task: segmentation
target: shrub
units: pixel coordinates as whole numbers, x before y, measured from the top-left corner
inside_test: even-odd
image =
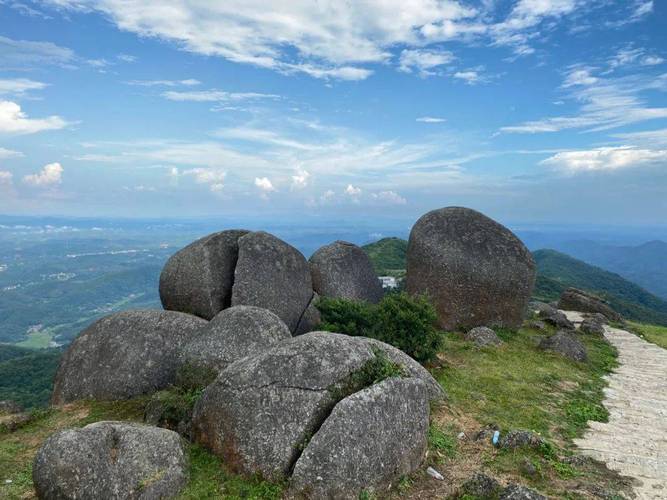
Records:
[[[437,316],[431,303],[424,297],[412,297],[405,293],[388,294],[378,305],[341,299],[321,298],[317,304],[322,316],[321,329],[353,336],[363,336],[373,338],[390,344],[400,349],[418,361],[425,362],[434,359],[441,344],[441,334],[436,327]]]

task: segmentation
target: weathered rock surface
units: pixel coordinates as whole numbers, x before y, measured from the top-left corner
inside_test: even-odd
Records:
[[[239,247],[232,291],[231,305],[246,305],[264,308],[273,312],[285,322],[291,332],[295,332],[300,321],[313,296],[312,280],[308,263],[303,255],[295,248],[274,236],[264,232],[253,232],[239,238],[238,243]]]
[[[604,315],[609,321],[622,321],[622,316],[616,312],[599,298],[583,291],[573,288],[569,288],[562,293],[559,302],[559,309],[589,313],[599,313]]]
[[[2,400],[0,403],[0,414],[14,414],[22,412],[23,408],[19,404],[14,401],[8,400]]]
[[[549,308],[543,308],[538,314],[539,317],[546,322],[558,328],[569,330],[575,330],[575,325],[568,319],[564,313],[552,307],[547,305]]]
[[[538,435],[530,431],[522,430],[512,430],[501,436],[499,442],[499,446],[502,448],[514,449],[522,447],[539,448],[545,441]]]
[[[547,497],[544,496],[531,489],[521,485],[517,484],[510,484],[500,493],[499,500],[547,500]]]
[[[179,251],[168,260],[161,273],[159,288],[161,301],[165,309],[188,313],[207,319],[211,319],[222,310],[230,305],[235,268],[238,254],[238,239],[249,232],[244,230],[228,230],[209,235],[194,242]]]
[[[309,261],[313,284],[313,288],[320,296],[364,301],[377,304],[383,296],[383,290],[367,254],[359,246],[343,241],[337,241],[319,249],[310,257]]]
[[[296,463],[291,483],[294,491],[310,498],[325,499],[339,499],[358,498],[362,490],[383,491],[399,476],[411,473],[420,465],[426,450],[426,438],[429,422],[428,394],[424,383],[414,378],[390,378],[345,398],[336,405],[330,415],[312,438]]]
[[[562,355],[565,357],[575,361],[582,362],[586,361],[588,357],[584,345],[571,333],[564,331],[558,331],[557,333],[542,340],[539,345],[541,349],[557,353]]]
[[[197,335],[208,322],[195,316],[173,311],[137,310],[117,313],[98,320],[82,332],[72,343],[63,356],[55,377],[52,404],[62,404],[80,399],[119,400],[154,392],[171,384],[175,378],[178,354],[182,346]]]
[[[282,341],[293,338],[290,331],[282,320],[275,314],[267,309],[251,306],[234,306],[219,313],[201,330],[199,334],[184,346],[181,355],[181,363],[222,371],[230,364],[244,357],[257,354]]]
[[[494,478],[480,472],[476,472],[462,485],[461,489],[463,493],[473,497],[474,498],[495,498],[498,494],[501,488],[500,483]]]
[[[604,325],[596,319],[592,318],[585,318],[583,322],[580,324],[579,329],[580,332],[587,334],[599,336],[603,336],[605,332]]]
[[[539,301],[530,301],[528,305],[528,317],[532,316],[532,314],[538,314],[543,311],[550,312],[555,308],[549,304]]]
[[[267,478],[277,480],[286,478],[311,438],[323,424],[338,402],[365,388],[364,370],[376,357],[374,350],[377,341],[326,332],[312,332],[281,343],[260,354],[243,359],[229,366],[205,391],[195,407],[193,418],[194,439],[225,459],[226,464],[238,472],[248,474],[258,473]],[[420,381],[427,399],[433,388]],[[415,366],[403,366],[409,375]],[[384,351],[391,352],[389,345]]]
[[[33,468],[33,480],[38,497],[45,500],[86,499],[158,499],[175,497],[187,481],[187,456],[180,436],[172,431],[136,424],[117,422],[98,422],[82,428],[61,431],[48,438],[37,453]]]
[[[467,329],[482,326],[518,328],[522,322],[535,280],[535,265],[530,253],[522,242],[508,229],[478,212],[465,208],[451,207],[432,211],[421,217],[412,229],[410,236],[407,257],[407,291],[412,294],[428,294],[435,305],[441,327],[448,329]]]
[[[319,309],[315,306],[319,297],[318,293],[313,293],[313,296],[308,306],[304,312],[293,334],[295,336],[302,335],[309,332],[316,331],[321,322],[321,315]]]
[[[478,347],[495,346],[500,346],[503,342],[497,335],[495,331],[487,327],[475,327],[464,334],[464,338],[475,343]]]
[[[543,321],[538,320],[534,320],[532,321],[528,321],[526,325],[527,327],[535,330],[542,331],[547,329],[547,324]]]

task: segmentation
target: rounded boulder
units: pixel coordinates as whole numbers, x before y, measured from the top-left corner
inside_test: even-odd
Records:
[[[47,500],[90,499],[114,499],[129,498],[141,500],[176,497],[187,481],[188,460],[183,442],[178,434],[172,431],[138,424],[118,422],[98,422],[79,429],[73,429],[61,431],[51,436],[43,443],[36,456],[33,467],[33,481],[38,498]]]
[[[136,310],[116,313],[98,320],[82,332],[70,345],[61,360],[55,377],[52,398],[52,404],[64,404],[80,399],[119,400],[152,393],[164,388],[174,382],[180,349],[190,340],[195,337],[208,322],[195,316],[174,311]]]
[[[164,309],[188,313],[210,320],[219,312],[230,305],[234,278],[234,272],[238,255],[238,239],[249,232],[244,230],[226,230],[209,235],[194,242],[179,251],[168,260],[161,272],[159,286],[160,296]]]
[[[532,256],[523,243],[508,229],[477,211],[459,207],[451,207],[432,211],[421,217],[411,230],[407,254],[407,291],[412,294],[427,294],[433,302],[441,325],[445,329],[469,329],[480,326],[518,328],[521,324],[535,282],[535,266]]]
[[[336,241],[317,250],[309,260],[314,289],[320,296],[364,301],[377,304],[383,296],[383,290],[368,255],[359,246],[343,241]]]

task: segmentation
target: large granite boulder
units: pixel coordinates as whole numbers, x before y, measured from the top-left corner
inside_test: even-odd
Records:
[[[313,296],[308,306],[300,319],[296,329],[293,333],[294,336],[302,335],[317,330],[321,322],[321,314],[316,305],[319,298],[319,294],[313,292]]]
[[[238,239],[239,248],[232,290],[231,305],[248,305],[264,308],[273,312],[286,323],[291,332],[295,332],[303,315],[313,298],[312,280],[308,263],[303,255],[295,248],[274,236],[265,232],[252,232]]]
[[[339,402],[373,384],[373,370],[379,360],[379,348],[367,339],[326,332],[311,332],[279,344],[255,356],[245,358],[229,366],[204,392],[194,409],[193,422],[193,433],[196,440],[223,458],[228,466],[239,473],[248,474],[258,473],[267,479],[282,480],[288,476],[304,450],[308,448],[311,437],[318,431]],[[432,389],[420,379],[416,379],[423,389],[419,393],[424,395],[423,405],[428,409],[428,397]],[[403,373],[409,376],[412,368],[401,366]],[[410,444],[404,444],[404,450],[412,449]],[[419,414],[420,410],[413,403],[413,410]],[[396,457],[397,463],[403,463],[402,458]]]
[[[362,390],[340,401],[312,438],[295,464],[291,482],[292,490],[307,498],[328,499],[341,499],[358,498],[362,490],[372,490],[376,492],[387,489],[398,476],[411,473],[421,464],[427,445],[426,439],[429,423],[428,395],[424,383],[414,378],[390,378]]]
[[[480,213],[467,208],[451,207],[432,211],[421,217],[411,230],[408,247],[406,288],[410,294],[427,294],[434,303],[441,327],[448,329],[469,329],[479,326],[518,328],[522,322],[535,280],[535,264],[529,251],[519,239],[508,229]]]
[[[172,431],[138,424],[118,422],[98,422],[79,429],[71,429],[58,432],[47,439],[37,453],[33,467],[33,480],[38,497],[45,500],[106,499],[122,499],[153,500],[176,497],[187,481],[187,454],[180,436]]]
[[[159,287],[160,296],[164,309],[189,313],[209,320],[231,304],[232,287],[234,280],[234,272],[238,255],[238,239],[248,232],[244,230],[227,230],[209,235],[192,243],[176,253],[168,260],[161,273]]]
[[[622,316],[615,311],[599,298],[580,290],[573,288],[569,288],[561,294],[558,306],[561,310],[575,311],[587,313],[599,313],[604,315],[608,320],[622,322]]]
[[[587,352],[584,345],[572,333],[565,331],[558,331],[557,333],[542,340],[539,345],[540,349],[557,353],[573,361],[584,362],[588,359]]]
[[[219,313],[201,330],[199,334],[186,344],[181,353],[181,363],[195,366],[199,368],[208,368],[218,371],[222,371],[230,364],[244,357],[257,354],[282,341],[293,338],[290,331],[281,319],[269,310],[252,306],[234,306]]]
[[[55,377],[52,404],[62,404],[81,399],[115,400],[131,398],[139,395],[152,393],[166,387],[174,382],[180,349],[206,326],[208,322],[195,316],[174,311],[137,310],[116,313],[98,320],[82,332],[70,345],[61,360]]]
[[[368,255],[358,246],[344,241],[336,241],[317,250],[309,260],[314,290],[321,296],[327,297],[366,301],[372,303],[376,303],[380,301],[383,295],[383,290]]]

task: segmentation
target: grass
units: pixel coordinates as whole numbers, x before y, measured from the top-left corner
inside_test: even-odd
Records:
[[[19,342],[14,345],[25,348],[34,349],[45,349],[51,347],[51,342],[53,338],[54,334],[53,330],[50,328],[45,328],[38,331],[32,332],[27,335],[27,339],[23,341]]]
[[[638,335],[642,338],[663,348],[667,349],[667,327],[654,325],[642,324],[634,322],[628,322],[629,328],[630,331]]]

